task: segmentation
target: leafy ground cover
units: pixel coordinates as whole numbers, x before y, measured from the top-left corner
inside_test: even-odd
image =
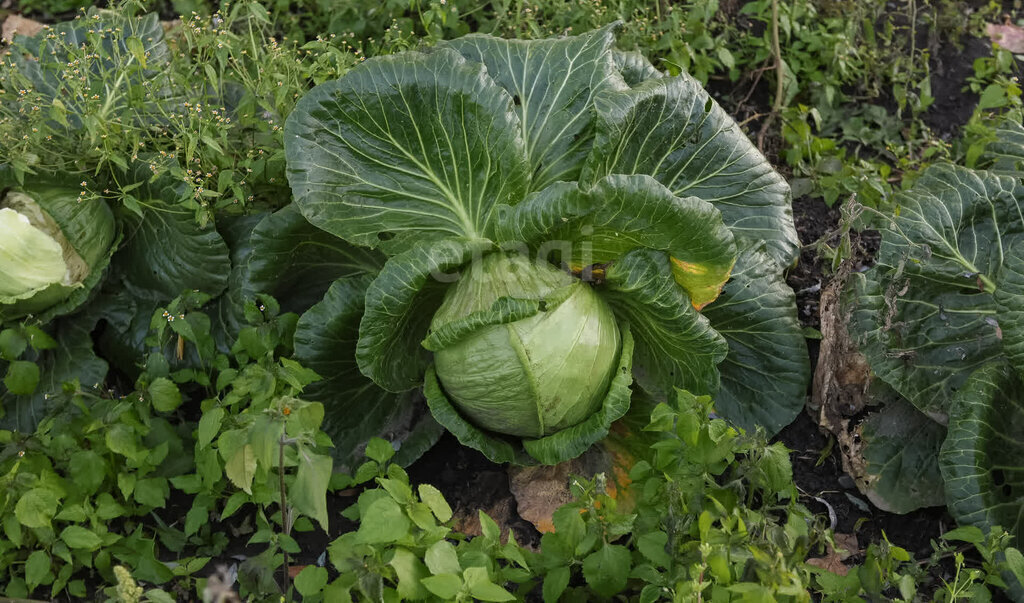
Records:
[[[5,264],[0,290],[1,580],[5,596],[134,600],[302,597],[307,600],[594,600],[808,600],[1020,598],[1021,419],[1020,347],[1021,121],[1014,25],[997,4],[773,3],[437,2],[344,6],[241,3],[219,10],[201,1],[95,9],[11,43],[0,73],[0,143],[4,196],[2,253],[16,236],[41,236],[29,261],[54,273],[24,272],[25,260]],[[496,392],[479,389],[472,338],[542,316],[549,308],[594,314],[619,333],[609,371],[596,370],[598,418],[572,428],[508,433],[472,408]],[[569,243],[556,259],[567,267],[485,299],[468,294],[474,278],[446,293],[425,277],[457,268],[475,253],[531,275],[537,266],[495,253],[483,237],[528,248],[553,237]],[[403,157],[399,141],[423,136],[422,122],[466,145]],[[39,1],[19,8],[51,22],[72,17],[79,4]],[[331,203],[338,192],[373,199],[377,210],[339,217]],[[454,91],[484,128],[468,128],[437,102]],[[494,463],[561,460],[588,453],[550,475]],[[557,107],[536,81],[572,86],[571,103]],[[477,32],[524,39],[581,34],[531,45],[463,35]],[[800,414],[814,360],[813,415]],[[574,70],[544,57],[576,55]],[[427,72],[429,95],[408,84]],[[531,89],[511,74],[536,73]],[[791,222],[787,180],[797,200]]]

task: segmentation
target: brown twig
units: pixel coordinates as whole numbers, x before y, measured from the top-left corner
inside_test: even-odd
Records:
[[[782,58],[779,35],[778,0],[772,0],[772,47],[775,60],[776,90],[776,94],[771,112],[763,123],[759,133],[757,143],[759,150],[764,151],[764,139],[776,116],[781,111],[784,98],[784,74],[782,66]]]

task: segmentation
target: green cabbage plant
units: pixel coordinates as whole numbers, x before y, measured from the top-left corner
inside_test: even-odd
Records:
[[[113,252],[116,233],[114,216],[104,201],[97,199],[81,200],[78,190],[57,185],[28,184],[6,189],[0,197],[0,323],[32,314],[43,320],[69,312],[82,303],[102,276]]]
[[[387,258],[379,273],[339,278],[322,301],[301,317],[296,332],[296,357],[334,383],[343,396],[322,390],[335,423],[352,433],[391,436],[389,419],[424,395],[434,420],[495,461],[556,463],[584,452],[628,409],[633,387],[664,397],[680,387],[699,394],[716,393],[721,412],[743,426],[763,425],[773,433],[789,422],[802,405],[808,376],[806,349],[796,320],[794,298],[780,276],[798,253],[788,186],[734,123],[691,76],[665,77],[639,55],[613,49],[615,25],[575,37],[524,42],[473,34],[432,49],[370,59],[336,81],[317,86],[300,101],[286,123],[285,149],[295,206],[311,224],[355,246],[375,249]],[[353,386],[368,378],[376,387]]]
[[[910,189],[897,197],[898,209],[893,218],[880,218],[882,242],[874,268],[853,277],[842,295],[851,333],[875,376],[897,393],[897,404],[889,404],[876,416],[889,423],[898,414],[904,430],[899,441],[877,437],[878,430],[865,428],[863,434],[873,499],[892,509],[904,512],[944,500],[958,521],[988,530],[998,525],[1012,534],[1020,547],[1024,533],[1024,254],[1024,126],[1010,122],[998,130],[996,141],[978,161],[986,170],[940,163],[925,170]],[[1010,577],[1012,596],[1024,601],[1024,589]],[[897,410],[900,398],[911,403],[918,411]]]

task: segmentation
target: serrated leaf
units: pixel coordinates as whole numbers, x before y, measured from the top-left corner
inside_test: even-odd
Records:
[[[38,586],[44,582],[51,567],[51,560],[45,551],[37,550],[31,553],[25,561],[24,576],[29,592],[33,591]]]
[[[554,569],[548,572],[543,581],[542,592],[543,599],[545,603],[557,603],[557,602],[568,585],[570,578],[570,571],[568,567],[562,566]]]
[[[586,580],[591,589],[609,597],[621,592],[625,587],[631,566],[631,556],[628,548],[620,545],[604,544],[601,548],[586,557],[583,561],[583,573]]]
[[[57,495],[53,491],[42,488],[33,488],[20,496],[14,508],[14,514],[22,525],[29,528],[40,528],[49,527],[51,520],[56,513],[59,502]]]
[[[169,379],[161,377],[154,380],[148,387],[148,391],[155,409],[161,412],[169,412],[175,410],[182,402],[182,395],[176,384]]]
[[[399,504],[389,497],[378,499],[369,505],[367,512],[361,515],[361,522],[357,534],[358,541],[369,544],[383,544],[393,542],[408,534],[411,526],[410,521]]]
[[[70,548],[91,551],[97,550],[102,544],[102,540],[95,533],[88,529],[80,526],[71,525],[64,528],[60,535],[61,540]]]

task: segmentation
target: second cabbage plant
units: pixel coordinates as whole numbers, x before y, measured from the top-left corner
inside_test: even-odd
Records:
[[[496,462],[556,463],[578,455],[602,437],[628,409],[634,387],[658,397],[681,387],[698,394],[716,394],[721,412],[745,428],[760,424],[775,433],[799,412],[808,376],[807,357],[791,293],[780,276],[798,251],[787,184],[698,83],[685,74],[666,78],[638,55],[614,50],[614,25],[576,37],[526,42],[473,34],[429,50],[370,59],[338,80],[319,86],[301,100],[286,124],[286,156],[295,205],[308,222],[356,247],[372,248],[387,258],[379,272],[343,277],[298,321],[295,356],[328,378],[350,377],[343,396],[334,395],[328,410],[346,430],[386,436],[398,409],[416,404],[420,387],[435,421]],[[352,387],[352,381],[368,377],[376,386]]]

